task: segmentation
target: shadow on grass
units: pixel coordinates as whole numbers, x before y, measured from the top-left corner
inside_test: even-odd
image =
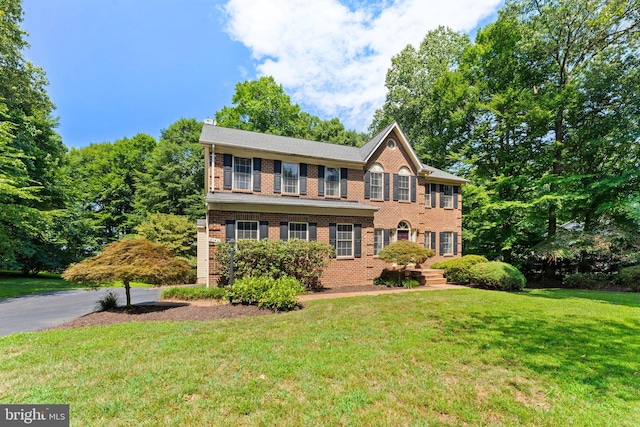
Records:
[[[575,298],[586,299],[599,302],[632,307],[640,307],[640,293],[624,292],[617,292],[565,289],[534,289],[518,294],[528,297],[555,299],[571,299]]]

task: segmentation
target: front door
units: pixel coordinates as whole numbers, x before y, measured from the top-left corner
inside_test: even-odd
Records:
[[[409,231],[407,230],[398,230],[397,233],[397,239],[398,241],[403,240],[409,240]]]

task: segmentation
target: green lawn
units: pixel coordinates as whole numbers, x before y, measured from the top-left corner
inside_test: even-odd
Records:
[[[58,274],[40,273],[34,276],[27,276],[12,272],[0,271],[0,299],[27,294],[55,291],[79,289],[84,287],[64,280]],[[131,286],[149,286],[148,284],[140,283],[131,283]],[[122,286],[122,282],[116,282],[110,286]]]
[[[466,289],[311,301],[302,311],[259,317],[206,322],[134,323],[80,329],[21,334],[0,338],[0,403],[71,403],[71,424],[87,426],[311,425],[548,426],[638,426],[640,418],[640,295],[597,292],[540,290],[515,294]]]

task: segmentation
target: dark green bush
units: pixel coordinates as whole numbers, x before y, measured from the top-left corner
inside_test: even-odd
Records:
[[[118,307],[119,299],[118,295],[112,291],[108,291],[97,303],[96,310],[99,311],[108,311],[106,310],[114,309]]]
[[[226,298],[226,293],[225,289],[216,287],[194,286],[196,287],[186,286],[182,286],[178,287],[173,287],[165,289],[161,292],[161,299],[167,299],[187,301],[202,300],[222,300]]]
[[[297,279],[290,277],[281,277],[276,279],[266,276],[246,276],[240,279],[235,280],[233,285],[229,285],[226,289],[227,295],[231,303],[237,303],[257,306],[280,311],[285,311],[293,309],[299,306],[297,295],[303,293],[304,289]]]
[[[632,291],[636,292],[640,291],[640,265],[622,268],[619,273],[619,282],[622,286],[629,287]]]
[[[515,267],[509,264],[501,262],[486,262],[473,265],[469,270],[469,282],[471,286],[487,289],[505,290],[521,290],[526,285],[526,280],[523,274]]]
[[[248,276],[264,276],[276,279],[283,277],[293,277],[310,290],[321,288],[320,277],[334,251],[333,247],[326,243],[294,239],[289,241],[271,240],[240,240],[236,245],[234,257],[234,278],[239,279]],[[229,282],[229,260],[230,244],[224,243],[218,245],[214,258],[218,264],[220,271],[219,286],[226,286]]]
[[[430,268],[437,269],[441,269],[445,271],[445,277],[451,282],[462,285],[465,285],[469,283],[470,275],[469,271],[473,265],[489,262],[485,257],[477,255],[466,255],[464,256],[444,261],[437,262],[431,265]]]
[[[598,290],[606,287],[612,284],[612,279],[611,275],[602,273],[577,273],[566,275],[563,280],[563,287],[577,289],[583,289]]]

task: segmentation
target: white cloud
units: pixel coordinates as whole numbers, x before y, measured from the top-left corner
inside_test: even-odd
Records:
[[[295,102],[301,104],[304,108],[326,118],[338,116],[349,129],[366,130],[376,109],[383,104],[386,92],[384,84],[386,72],[391,64],[391,57],[397,54],[408,44],[418,46],[426,33],[442,24],[458,31],[469,32],[482,20],[496,11],[502,0],[405,0],[369,2],[354,0],[341,2],[337,0],[229,0],[224,7],[226,18],[226,30],[231,37],[249,48],[256,63],[257,75],[272,75],[278,83],[282,84]]]

